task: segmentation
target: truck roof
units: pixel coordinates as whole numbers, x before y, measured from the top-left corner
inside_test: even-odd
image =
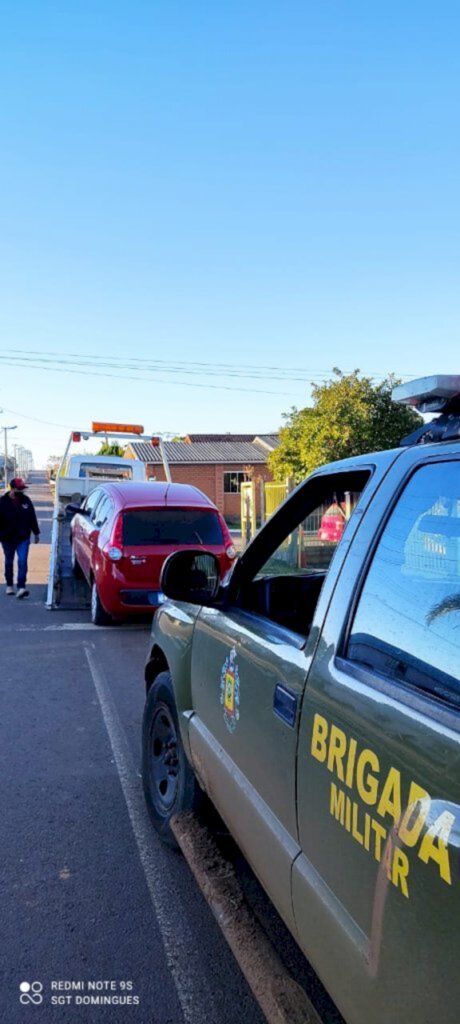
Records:
[[[339,472],[344,471],[348,471],[354,468],[359,468],[371,464],[385,467],[390,465],[396,458],[400,456],[405,449],[401,448],[397,448],[388,450],[366,453],[327,463],[312,471],[315,475],[325,472],[330,473],[331,468]]]
[[[312,472],[316,475],[323,473],[330,473],[332,467],[336,472],[348,471],[354,468],[358,469],[370,464],[384,468],[392,463],[410,448],[419,454],[421,460],[428,452],[443,454],[450,453],[458,453],[460,440],[451,439],[444,441],[436,440],[414,445],[400,447],[382,451],[367,453],[325,464]]]

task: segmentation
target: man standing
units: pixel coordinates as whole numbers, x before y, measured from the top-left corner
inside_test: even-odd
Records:
[[[31,500],[25,495],[26,483],[20,478],[13,478],[10,483],[10,490],[0,498],[0,539],[4,552],[6,588],[7,595],[14,595],[14,558],[16,553],[17,557],[18,589],[16,595],[19,600],[29,596],[29,592],[26,588],[28,554],[31,532],[35,537],[35,543],[38,543],[40,533],[34,507]]]

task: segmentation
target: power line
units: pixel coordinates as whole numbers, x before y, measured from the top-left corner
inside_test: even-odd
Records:
[[[49,351],[19,350],[10,350],[5,350],[10,358],[39,360],[45,362],[57,362],[61,364],[88,365],[94,364],[111,368],[151,369],[157,371],[159,367],[163,372],[182,373],[245,377],[266,377],[276,374],[278,380],[280,374],[285,378],[305,382],[305,379],[330,377],[332,370],[310,370],[304,367],[266,366],[260,364],[236,364],[213,361],[214,362],[153,359],[142,359],[138,357],[108,357],[100,355],[69,352],[63,356],[59,353]],[[389,375],[380,371],[367,374],[373,377],[383,379]],[[413,374],[398,374],[403,377],[413,377]],[[300,373],[301,377],[291,376]],[[349,373],[354,371],[347,370],[343,373]]]
[[[73,428],[67,424],[63,424],[27,415],[22,412],[17,411],[7,407],[3,405],[2,408],[7,412],[24,419],[50,426],[62,428],[68,430],[72,430]]]
[[[59,353],[14,349],[16,350],[3,350],[9,358],[39,359],[48,362],[71,363],[87,365],[93,362],[100,365],[112,367],[145,368],[168,370],[175,372],[186,372],[201,373],[205,370],[223,376],[234,374],[241,376],[253,374],[260,376],[269,373],[288,373],[299,372],[303,374],[308,372],[301,368],[271,367],[264,367],[260,365],[230,364],[225,363],[176,360],[142,359],[135,357],[108,357],[99,355],[68,352],[63,356]]]
[[[239,385],[233,386],[221,384],[201,383],[176,380],[172,381],[156,377],[151,379],[158,383],[187,387],[198,388],[207,390],[211,389],[253,393],[279,396],[280,395],[293,397],[294,393],[290,392],[253,388],[246,388]],[[4,365],[12,367],[19,367],[37,369],[47,372],[53,372],[80,375],[88,377],[88,370],[80,370],[69,367],[43,365],[43,363],[32,360],[12,359],[6,359],[0,355],[0,362]],[[87,365],[92,368],[92,376],[96,377],[135,381],[137,383],[145,383],[145,370],[143,376],[139,377],[109,373],[95,373],[90,364]]]
[[[83,366],[116,369],[130,369],[136,372],[143,372],[147,371],[156,373],[159,371],[174,374],[178,373],[190,375],[228,377],[233,377],[247,379],[280,379],[280,374],[280,370],[275,377],[271,371],[263,372],[257,370],[245,372],[235,368],[227,370],[219,370],[214,367],[203,369],[210,364],[186,364],[182,365],[166,364],[159,366],[153,362],[137,360],[117,360],[92,357],[51,357],[39,355],[29,356],[12,354],[7,356],[0,356],[3,361],[10,360],[25,365],[38,361],[42,364],[53,366],[57,364],[61,366]],[[304,378],[285,375],[281,379],[286,380],[303,381]]]

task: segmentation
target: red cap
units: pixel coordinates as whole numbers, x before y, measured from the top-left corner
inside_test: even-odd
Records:
[[[13,489],[22,491],[27,489],[27,485],[22,478],[13,478],[10,482],[10,488]]]

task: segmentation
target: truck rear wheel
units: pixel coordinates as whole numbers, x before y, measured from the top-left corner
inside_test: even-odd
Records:
[[[105,610],[100,600],[96,584],[94,579],[91,586],[91,621],[94,625],[101,626],[108,625],[113,622],[112,618]]]
[[[144,794],[152,823],[165,844],[176,849],[178,845],[171,828],[171,817],[181,812],[199,810],[204,796],[186,756],[180,735],[177,711],[170,672],[164,671],[157,676],[148,693],[144,710],[143,728],[142,770]]]

